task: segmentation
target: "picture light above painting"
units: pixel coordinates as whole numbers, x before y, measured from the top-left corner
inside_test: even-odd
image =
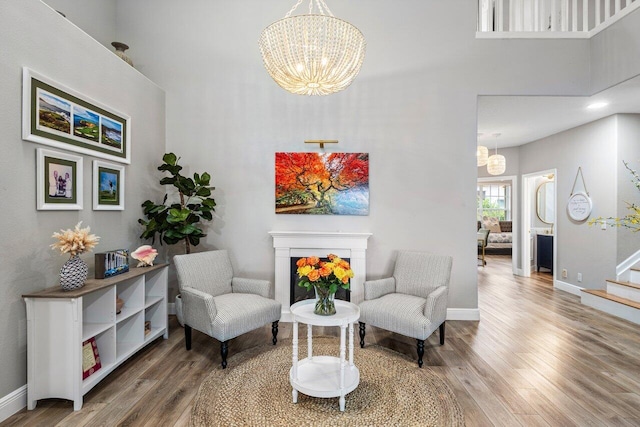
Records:
[[[23,139],[29,141],[127,164],[131,163],[130,117],[121,113],[46,77],[24,66],[23,71]]]

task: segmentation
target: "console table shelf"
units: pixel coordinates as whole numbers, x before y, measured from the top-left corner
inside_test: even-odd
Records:
[[[106,279],[89,279],[82,288],[65,292],[58,286],[38,292],[23,295],[27,309],[28,379],[27,409],[34,409],[39,399],[58,398],[73,400],[75,410],[81,410],[84,395],[116,368],[143,347],[160,336],[168,339],[167,305],[168,264],[160,264],[152,267],[132,268],[129,272]],[[82,344],[92,337],[96,340],[101,366],[98,370],[83,380],[83,361]],[[125,302],[120,312],[116,315],[116,296]],[[145,334],[145,322],[150,322],[150,331]]]

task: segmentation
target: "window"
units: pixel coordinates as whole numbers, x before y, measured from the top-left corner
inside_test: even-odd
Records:
[[[511,220],[511,184],[484,182],[477,185],[477,219],[481,221],[483,217],[494,217],[500,220]]]

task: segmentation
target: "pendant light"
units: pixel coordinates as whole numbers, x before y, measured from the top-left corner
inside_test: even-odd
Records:
[[[480,146],[477,146],[477,154],[476,152],[477,160],[477,166],[479,167],[487,165],[488,161],[488,148],[485,146],[478,145]]]
[[[497,140],[496,143],[495,154],[488,158],[487,168],[487,172],[492,175],[500,175],[504,173],[506,169],[506,160],[504,156],[497,154]]]

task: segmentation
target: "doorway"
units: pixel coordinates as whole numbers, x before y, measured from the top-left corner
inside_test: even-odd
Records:
[[[554,283],[556,277],[557,237],[557,196],[556,185],[557,169],[549,169],[523,175],[522,184],[523,203],[521,236],[522,272],[524,277],[530,277],[533,270],[540,272],[546,272],[552,276]]]
[[[510,245],[511,262],[513,274],[520,275],[518,264],[520,250],[519,245],[519,237],[518,233],[519,225],[517,220],[518,216],[518,193],[517,176],[495,176],[493,177],[482,177],[477,179],[477,220],[482,222],[483,217],[489,217],[496,218],[500,221],[504,221],[511,222],[511,232],[509,237],[508,232],[501,233],[501,239],[499,243],[493,245],[489,244],[487,252],[490,256],[495,248],[496,253],[504,254],[507,245],[506,240],[511,240]]]

